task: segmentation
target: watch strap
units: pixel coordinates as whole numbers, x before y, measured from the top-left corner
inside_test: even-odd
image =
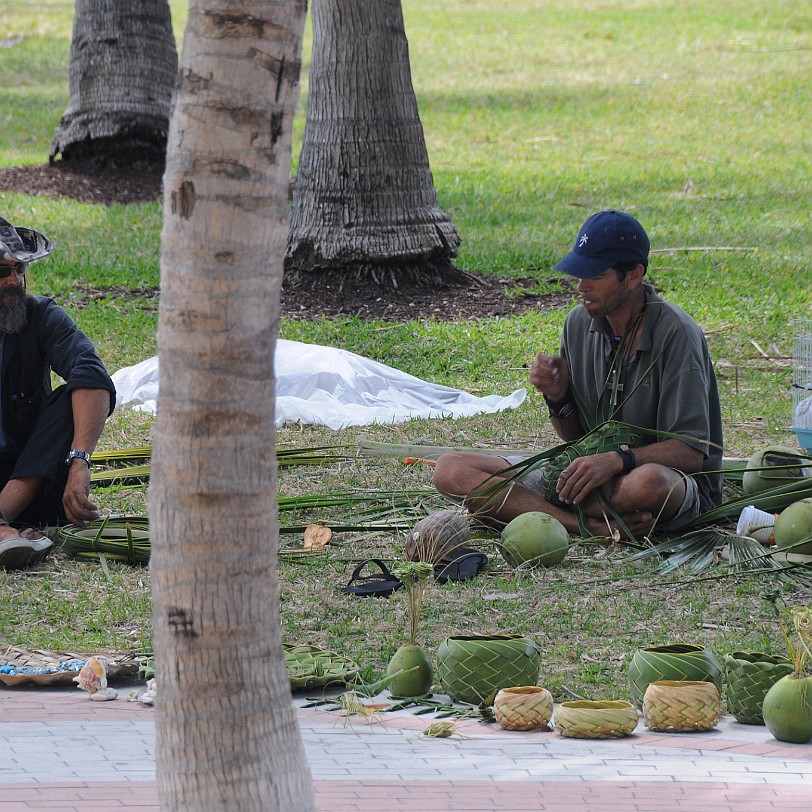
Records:
[[[550,416],[557,419],[562,420],[569,418],[575,411],[575,400],[571,392],[568,390],[564,398],[558,402],[553,402],[549,400],[546,395],[543,396],[549,412]]]
[[[78,449],[70,449],[64,462],[69,465],[73,459],[78,458],[84,460],[90,468],[91,464],[91,454],[85,451]]]
[[[622,475],[626,475],[637,467],[637,460],[633,450],[631,450],[629,446],[625,444],[614,450],[620,455],[623,462],[623,469],[621,473]]]

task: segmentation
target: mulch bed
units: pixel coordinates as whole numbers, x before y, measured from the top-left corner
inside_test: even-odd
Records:
[[[414,286],[382,287],[370,282],[347,285],[340,288],[328,284],[312,289],[303,287],[282,288],[282,313],[285,317],[305,321],[342,316],[355,316],[364,320],[379,319],[395,322],[412,320],[467,321],[485,317],[511,316],[531,310],[563,308],[570,304],[572,294],[565,292],[542,295],[529,292],[538,280],[497,278],[468,274],[470,285],[429,289]],[[136,168],[103,168],[92,165],[72,165],[57,162],[52,164],[0,168],[0,190],[62,198],[69,198],[80,202],[105,205],[155,201],[162,197],[162,171],[160,167],[143,162]],[[110,295],[126,296],[126,292],[119,290]],[[20,224],[36,227],[34,223]]]

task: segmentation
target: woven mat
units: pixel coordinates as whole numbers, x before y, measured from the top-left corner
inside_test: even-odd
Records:
[[[11,646],[0,652],[0,682],[8,686],[14,686],[28,683],[40,685],[71,685],[79,670],[92,655],[106,664],[108,679],[138,675],[139,666],[149,658],[145,655],[130,653],[78,653],[66,651],[55,651],[37,650]]]
[[[108,679],[137,676],[140,667],[150,659],[148,655],[105,653],[79,653],[67,651],[36,650],[11,646],[0,653],[0,681],[8,687],[27,683],[39,685],[72,685],[79,670],[91,656],[95,656],[106,664]],[[289,673],[291,688],[297,690],[344,684],[356,678],[360,670],[358,665],[346,658],[314,646],[284,644],[284,653]]]
[[[286,644],[284,650],[292,690],[298,690],[344,684],[358,676],[360,668],[355,663],[339,655],[313,646]]]

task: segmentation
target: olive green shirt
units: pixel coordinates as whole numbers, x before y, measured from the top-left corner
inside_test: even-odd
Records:
[[[643,446],[664,438],[644,433],[646,429],[669,432],[704,454],[703,475],[696,474],[702,512],[722,502],[722,420],[716,380],[704,334],[690,316],[677,306],[664,300],[648,285],[644,286],[648,299],[643,316],[642,330],[635,351],[620,364],[613,365],[617,344],[605,317],[591,318],[583,306],[578,306],[568,314],[562,335],[561,352],[569,367],[570,383],[584,399],[588,413],[579,415],[585,429],[609,419],[619,420],[644,430]]]

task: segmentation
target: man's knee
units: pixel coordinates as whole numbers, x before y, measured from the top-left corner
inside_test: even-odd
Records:
[[[458,482],[460,464],[459,457],[462,455],[455,453],[447,453],[440,456],[435,465],[432,479],[434,487],[441,493],[448,495],[452,495]]]
[[[666,505],[666,513],[672,513],[677,510],[682,503],[685,495],[685,484],[683,475],[669,467],[653,463],[640,465],[633,473],[635,477],[629,477],[637,504],[630,506],[640,510],[641,506],[653,510],[658,510]]]
[[[459,499],[466,497],[477,488],[491,478],[493,474],[504,466],[504,460],[500,460],[501,466],[494,458],[476,453],[462,452],[451,452],[441,455],[435,466],[433,476],[433,484],[438,491],[449,497]]]

